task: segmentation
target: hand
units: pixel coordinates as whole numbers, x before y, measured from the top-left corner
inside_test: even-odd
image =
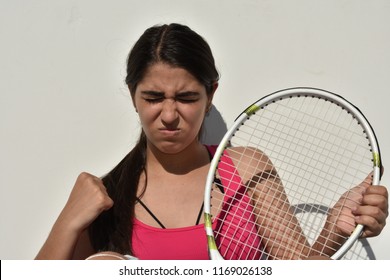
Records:
[[[354,215],[356,223],[364,225],[362,237],[371,237],[379,235],[385,226],[386,224],[386,219],[388,215],[388,193],[386,187],[377,185],[376,187],[371,185],[366,188],[360,205],[352,209],[352,214]]]
[[[348,192],[344,194],[332,209],[331,212],[335,214],[340,213],[336,221],[337,231],[342,235],[349,236],[357,224],[362,224],[364,227],[362,237],[370,237],[379,235],[386,223],[386,219],[388,215],[388,192],[384,186],[372,186],[371,173],[361,184],[355,187]]]
[[[108,195],[105,187],[103,184],[101,179],[85,172],[79,175],[73,188],[66,204],[57,221],[57,223],[64,223],[72,229],[79,233],[89,226],[103,211],[110,209],[113,205],[113,201]]]

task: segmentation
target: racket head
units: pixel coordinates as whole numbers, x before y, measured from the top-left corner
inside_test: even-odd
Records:
[[[270,163],[275,169],[282,184],[292,210],[294,205],[307,204],[317,204],[322,206],[301,211],[300,216],[296,218],[306,238],[311,245],[318,236],[327,216],[320,207],[330,209],[342,195],[361,182],[372,172],[372,185],[380,184],[381,162],[379,146],[374,132],[370,124],[358,108],[340,96],[325,90],[299,87],[287,89],[275,92],[258,100],[242,112],[224,136],[215,152],[207,178],[205,192],[205,223],[210,259],[227,259],[234,258],[243,259],[260,258],[269,259],[280,258],[271,254],[260,234],[259,228],[263,228],[265,224],[258,224],[258,217],[251,221],[253,215],[260,215],[252,209],[263,202],[253,201],[254,191],[250,189],[251,195],[247,195],[244,185],[250,185],[249,177],[237,171],[236,166],[243,146],[246,154],[251,154],[266,158],[269,162],[260,164],[266,165]],[[357,224],[350,236],[345,239],[336,252],[328,256],[334,259],[340,259],[354,243],[361,234],[363,227]],[[226,217],[233,211],[242,213],[244,207],[247,217],[239,217],[239,226],[224,225]],[[225,177],[243,177],[240,182],[231,184],[242,186],[244,190],[229,190],[229,181]],[[235,207],[227,206],[229,201],[238,201],[243,197],[251,201]],[[333,192],[333,198],[319,199],[325,194],[321,192]],[[305,197],[295,197],[294,191],[299,194],[308,193]],[[216,178],[223,179],[221,183],[215,183]],[[237,244],[246,238],[245,242],[250,244]],[[230,157],[234,158],[231,163],[226,163]],[[225,194],[219,190],[226,188]],[[327,180],[333,176],[336,180]],[[333,189],[333,185],[338,185],[337,189]],[[354,128],[349,132],[349,126]],[[303,190],[300,185],[306,186]]]

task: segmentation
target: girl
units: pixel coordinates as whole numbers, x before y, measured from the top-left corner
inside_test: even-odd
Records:
[[[208,259],[207,245],[203,222],[203,196],[205,181],[214,147],[205,146],[199,141],[204,117],[211,108],[213,96],[218,86],[219,76],[210,47],[203,38],[186,26],[174,24],[151,27],[146,30],[133,47],[128,57],[126,82],[130,92],[134,108],[138,112],[142,128],[138,143],[122,161],[110,172],[101,179],[90,174],[83,173],[78,177],[69,199],[54,225],[48,238],[36,258],[41,259],[84,259],[98,252],[107,251],[93,256],[94,259],[125,259],[125,254],[132,255],[140,259]],[[362,195],[355,200],[362,200],[354,212],[348,214],[350,219],[365,225],[365,237],[379,235],[384,226],[387,215],[387,192],[384,186],[371,187],[367,184]]]

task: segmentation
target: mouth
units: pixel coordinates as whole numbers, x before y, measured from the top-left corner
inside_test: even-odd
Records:
[[[173,129],[169,128],[161,128],[159,129],[160,133],[161,133],[166,136],[174,136],[180,133],[181,130],[177,128]]]

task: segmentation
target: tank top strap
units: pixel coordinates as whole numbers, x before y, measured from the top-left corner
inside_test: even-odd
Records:
[[[138,197],[136,199],[138,203],[142,204],[141,205],[150,215],[161,227],[161,228],[165,229],[166,228],[162,223],[154,214]]]
[[[218,165],[218,169],[217,171],[220,177],[221,178],[215,178],[216,181],[221,180],[222,184],[227,190],[227,195],[232,196],[235,194],[242,184],[241,178],[230,156],[225,150]],[[218,146],[214,145],[206,146],[210,155],[214,156]],[[219,185],[221,184],[216,184]]]

